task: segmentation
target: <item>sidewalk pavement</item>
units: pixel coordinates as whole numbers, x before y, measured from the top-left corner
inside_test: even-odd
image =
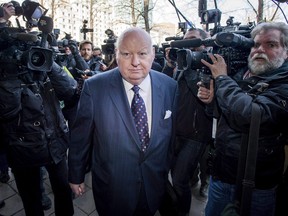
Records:
[[[13,175],[9,172],[11,178],[7,184],[0,183],[0,200],[5,199],[5,206],[0,209],[0,215],[9,216],[25,216],[25,214],[21,200],[20,196],[19,196]],[[92,191],[91,178],[91,173],[87,173],[85,181],[86,187],[86,191],[82,196],[77,198],[73,200],[74,206],[75,216],[99,216],[95,208]],[[204,216],[204,208],[206,203],[206,199],[199,196],[199,186],[192,188],[192,204],[189,216]],[[49,181],[48,177],[45,181],[45,189],[48,195],[52,201],[52,206],[50,210],[45,211],[45,216],[55,216],[54,212],[53,195]],[[157,212],[155,216],[159,216],[161,215]]]

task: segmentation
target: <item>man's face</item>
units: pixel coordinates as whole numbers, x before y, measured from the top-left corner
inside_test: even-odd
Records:
[[[184,39],[202,39],[202,38],[199,31],[195,30],[190,31],[186,32],[185,37],[184,35]],[[198,47],[191,47],[190,49],[193,51],[202,51],[204,48],[203,44],[202,46]]]
[[[65,48],[64,46],[65,53],[68,55],[72,54],[71,53],[71,52],[70,48],[66,46]]]
[[[123,78],[130,83],[134,85],[139,85],[148,74],[151,68],[154,59],[155,53],[146,35],[145,36],[138,32],[131,32],[125,36],[123,40],[119,46],[116,50],[116,58],[119,69]]]
[[[93,50],[93,55],[96,57],[102,57],[102,54],[100,50]]]
[[[287,52],[288,52],[283,46],[280,41],[280,37],[281,33],[279,30],[273,29],[275,30],[269,30],[265,32],[261,31],[258,35],[255,36],[254,40],[255,44],[252,48],[250,54],[248,58],[248,64],[250,69],[253,74],[261,74],[278,68],[283,64],[285,60],[288,56]]]
[[[86,60],[90,60],[92,57],[92,45],[88,43],[84,44],[83,44],[80,51],[81,56]]]

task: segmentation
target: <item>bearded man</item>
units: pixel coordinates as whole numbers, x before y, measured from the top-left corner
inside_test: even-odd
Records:
[[[210,55],[213,64],[209,64],[206,60],[201,60],[211,71],[215,82],[211,84],[210,90],[203,87],[199,87],[198,94],[199,99],[206,103],[210,103],[214,99],[218,107],[218,122],[215,143],[215,155],[211,179],[210,180],[208,200],[205,210],[205,216],[216,216],[220,215],[226,205],[235,199],[235,188],[236,184],[237,170],[242,134],[248,133],[251,119],[252,103],[256,103],[259,106],[261,114],[257,157],[255,175],[255,186],[252,193],[250,215],[257,216],[271,216],[275,215],[276,195],[277,187],[281,179],[283,172],[285,153],[284,154],[285,136],[287,132],[288,105],[288,24],[277,22],[260,23],[251,31],[251,37],[254,41],[254,45],[251,49],[248,61],[248,66],[249,70],[245,72],[240,80],[236,80],[227,75],[227,67],[225,61],[221,55]]]

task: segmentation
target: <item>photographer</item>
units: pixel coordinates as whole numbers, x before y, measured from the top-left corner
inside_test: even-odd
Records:
[[[78,84],[78,88],[82,88],[85,78],[85,74],[83,74],[87,71],[90,71],[89,66],[85,60],[84,60],[80,54],[78,49],[77,42],[72,40],[71,40],[64,41],[64,45],[63,47],[65,51],[65,55],[61,55],[61,59],[58,58],[58,59],[57,63],[61,66],[66,68],[77,82]],[[74,121],[74,118],[76,114],[78,100],[79,98],[74,96],[74,100],[72,100],[64,102],[64,106],[62,109],[64,116],[68,123],[68,126],[71,127]]]
[[[15,8],[14,8],[12,3],[5,3],[0,6],[0,29],[5,27],[9,26],[9,18],[14,15],[15,15]],[[8,171],[9,168],[8,165],[6,153],[6,150],[4,146],[0,146],[0,181],[4,183],[6,183],[9,181],[10,177]],[[5,202],[4,200],[0,200],[0,209],[4,207],[5,206]],[[1,133],[0,138],[2,140],[3,135],[4,137],[3,133]]]
[[[211,116],[207,114],[205,104],[198,99],[197,96],[199,77],[199,72],[191,68],[184,70],[177,70],[178,75],[177,80],[179,88],[179,96],[176,127],[176,149],[175,162],[172,166],[171,171],[173,185],[178,197],[178,215],[180,216],[189,214],[191,202],[191,192],[190,181],[206,148],[212,141],[212,114]],[[193,39],[197,38],[204,39],[208,37],[207,33],[201,29],[190,28],[185,34],[184,39]],[[201,182],[200,193],[204,194],[206,190],[208,182],[206,176],[205,179]],[[191,47],[191,51],[204,51],[208,49],[207,47],[202,46],[198,47]]]
[[[98,57],[102,59],[103,59],[103,56],[102,51],[100,47],[94,47],[93,50],[93,55],[94,57]]]
[[[5,66],[1,64],[0,97],[0,123],[5,135],[3,143],[8,145],[7,149],[9,165],[12,169],[18,190],[22,199],[26,215],[44,215],[41,202],[40,173],[40,169],[43,165],[47,169],[55,199],[55,211],[56,215],[73,215],[73,206],[71,192],[67,180],[67,175],[66,154],[68,143],[68,130],[63,117],[59,103],[59,100],[68,100],[74,96],[76,87],[76,82],[71,78],[54,62],[52,71],[47,73],[40,71],[27,71],[21,75],[14,65]],[[14,67],[13,71],[9,71],[12,67]]]
[[[15,37],[10,37],[5,46],[1,46],[0,53],[0,127],[3,133],[1,137],[1,143],[7,151],[8,163],[12,170],[18,190],[22,200],[26,215],[33,216],[44,215],[42,203],[41,174],[41,168],[45,167],[49,174],[50,181],[54,196],[55,215],[70,216],[74,214],[72,198],[72,193],[68,183],[67,172],[66,156],[68,144],[68,128],[65,122],[60,106],[59,100],[69,101],[76,97],[76,92],[77,85],[76,81],[72,78],[57,64],[52,60],[52,56],[47,55],[51,50],[43,49],[37,47],[38,41],[34,41],[35,45],[31,47],[35,38],[19,29],[21,36],[25,36],[24,41]],[[11,35],[19,35],[16,28],[1,28],[2,42]],[[38,57],[40,53],[47,58],[42,66],[37,66],[40,62]],[[47,70],[46,65],[51,61],[51,68]],[[37,69],[31,69],[31,64],[39,68]],[[32,53],[33,48],[37,50]]]
[[[200,87],[198,92],[198,96],[203,102],[207,103],[211,102],[213,95],[217,101],[219,113],[217,131],[215,141],[215,154],[212,177],[210,179],[208,200],[205,211],[205,216],[216,216],[220,215],[226,205],[235,199],[235,191],[237,170],[242,134],[247,134],[249,130],[251,118],[252,103],[256,103],[260,107],[261,115],[255,178],[255,186],[253,190],[250,212],[250,216],[271,216],[275,215],[275,200],[277,187],[281,180],[283,172],[284,160],[284,147],[286,140],[284,135],[288,135],[286,126],[288,119],[288,106],[287,108],[288,94],[288,24],[277,22],[259,23],[251,32],[251,36],[255,43],[251,50],[248,60],[248,66],[249,70],[243,73],[239,72],[242,78],[235,81],[229,76],[227,76],[227,66],[223,57],[217,54],[210,56],[211,64],[204,60],[200,61],[211,69],[212,75],[215,80],[215,95],[208,89]]]
[[[90,70],[86,72],[85,73],[84,75],[86,79],[94,75],[103,72],[105,69],[106,71],[107,66],[103,63],[102,58],[93,56],[93,44],[92,42],[88,40],[85,40],[80,42],[79,47],[80,53],[81,55],[89,66]]]

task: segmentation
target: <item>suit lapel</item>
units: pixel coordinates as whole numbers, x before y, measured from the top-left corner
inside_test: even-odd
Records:
[[[148,145],[147,153],[152,149],[156,147],[157,146],[153,146],[158,144],[154,140],[157,135],[159,126],[160,125],[158,125],[161,120],[162,114],[161,114],[163,101],[164,99],[163,94],[164,96],[163,89],[162,87],[161,89],[161,83],[157,77],[155,76],[153,72],[151,72],[150,75],[151,79],[152,95],[152,121],[150,138],[149,147]]]
[[[110,83],[110,95],[112,102],[113,100],[114,105],[120,114],[121,117],[127,129],[133,138],[135,142],[139,148],[139,150],[141,150],[140,141],[138,135],[137,130],[135,126],[133,118],[129,104],[125,90],[120,72],[118,69],[115,69],[112,75],[112,77]]]

